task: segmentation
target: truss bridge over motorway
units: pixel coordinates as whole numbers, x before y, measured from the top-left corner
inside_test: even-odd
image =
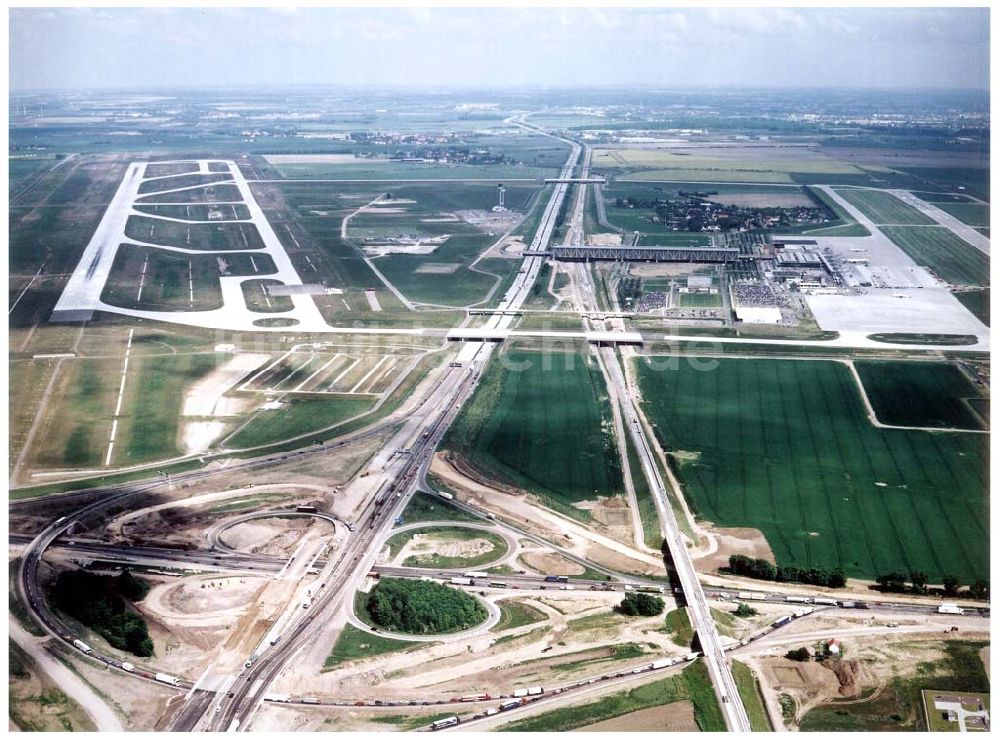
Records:
[[[660,262],[698,262],[721,263],[736,261],[740,255],[740,249],[733,247],[715,247],[629,246],[564,246],[552,246],[550,250],[551,257],[559,261],[593,260]]]

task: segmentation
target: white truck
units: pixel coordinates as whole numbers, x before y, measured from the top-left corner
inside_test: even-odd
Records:
[[[468,586],[472,585],[472,579],[467,577],[451,577],[450,582],[453,585],[463,585]]]
[[[938,607],[937,611],[941,614],[960,615],[964,614],[964,610],[956,604],[952,603],[943,603]]]
[[[176,677],[168,674],[162,673],[156,673],[155,676],[155,680],[174,686],[180,686],[180,680]]]
[[[72,644],[82,652],[88,654],[92,653],[92,649],[90,646],[78,639],[74,639]]]
[[[121,663],[121,668],[127,672],[131,673],[135,671],[135,666],[129,662],[125,661],[126,662]]]

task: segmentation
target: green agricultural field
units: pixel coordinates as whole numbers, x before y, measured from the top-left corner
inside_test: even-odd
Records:
[[[506,351],[487,368],[471,401],[467,403],[445,438],[443,447],[459,454],[487,476],[541,495],[548,503],[577,518],[586,518],[586,513],[572,504],[622,492],[620,465],[611,430],[611,412],[601,374],[585,352]]]
[[[702,662],[698,661],[677,674],[585,704],[560,708],[531,717],[515,721],[500,728],[504,732],[528,732],[568,731],[641,710],[681,701],[690,701],[694,706],[695,719],[701,731],[725,731],[725,723],[706,669]]]
[[[255,225],[251,223],[235,222],[225,222],[214,224],[189,224],[139,216],[130,216],[127,222],[125,232],[128,237],[144,243],[206,251],[245,250],[262,249],[264,244]]]
[[[721,307],[723,303],[721,294],[697,293],[690,293],[686,294],[679,294],[679,303],[682,308],[714,308]]]
[[[986,204],[974,203],[937,203],[937,207],[957,218],[964,223],[974,227],[981,227],[986,228],[990,226],[990,206]]]
[[[914,207],[900,200],[889,193],[877,190],[836,188],[837,194],[877,224],[914,225],[934,225],[934,220],[924,214]]]
[[[656,181],[792,183],[804,177],[808,182],[824,181],[824,176],[836,175],[863,176],[865,171],[816,151],[749,148],[719,149],[705,148],[697,154],[676,150],[650,149],[595,149],[591,165],[596,170],[626,170],[629,180]]]
[[[974,315],[988,327],[990,324],[990,291],[988,288],[983,290],[963,291],[954,293],[955,298],[963,305]]]
[[[540,180],[553,175],[557,170],[555,163],[550,168],[521,165],[482,165],[446,164],[392,161],[388,159],[358,159],[335,163],[320,162],[308,163],[281,163],[272,165],[285,177],[290,179],[379,180],[395,181],[418,180],[494,180],[498,182],[523,179]]]
[[[225,447],[232,449],[241,449],[275,443],[329,427],[368,411],[373,404],[373,399],[362,397],[339,397],[298,395],[283,400],[285,406],[278,410],[258,410],[249,421],[224,440]]]
[[[675,371],[658,371],[642,360],[636,364],[646,411],[655,423],[659,441],[672,455],[686,495],[698,515],[718,525],[755,527],[764,533],[780,565],[828,569],[843,568],[850,577],[869,578],[894,570],[923,570],[934,583],[952,573],[967,581],[988,577],[987,439],[984,435],[878,429],[870,424],[849,368],[833,361],[711,360],[708,370],[683,359]]]
[[[445,569],[475,567],[494,561],[504,556],[508,550],[505,540],[497,534],[482,530],[457,527],[427,527],[422,529],[410,530],[393,535],[386,542],[393,557],[404,545],[418,537],[431,539],[434,544],[442,544],[446,542],[466,542],[478,540],[484,540],[490,544],[490,549],[481,553],[467,556],[445,555],[435,552],[415,554],[408,557],[402,564],[406,567]]]
[[[854,363],[878,419],[883,423],[898,426],[938,427],[979,430],[986,427],[966,401],[981,398],[980,392],[957,365],[951,363],[856,361]]]
[[[954,285],[989,285],[989,256],[963,240],[948,229],[940,226],[885,226],[880,229],[898,246],[919,264],[926,267],[944,280]]]

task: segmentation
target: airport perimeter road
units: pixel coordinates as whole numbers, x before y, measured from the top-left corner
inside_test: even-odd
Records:
[[[990,239],[972,227],[966,224],[937,206],[921,199],[909,191],[895,189],[887,191],[904,202],[916,208],[927,216],[948,229],[977,249],[988,255],[990,251]]]

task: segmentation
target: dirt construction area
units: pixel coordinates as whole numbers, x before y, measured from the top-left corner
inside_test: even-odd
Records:
[[[695,557],[694,562],[696,569],[702,572],[713,572],[728,565],[730,555],[740,554],[755,558],[766,560],[771,563],[776,563],[774,555],[764,536],[759,530],[751,528],[720,528],[710,527],[702,522],[702,528],[716,541],[714,551],[702,557]]]
[[[243,614],[265,582],[265,578],[246,576],[214,577],[197,576],[155,586],[143,601],[142,610],[155,618],[174,625],[218,627],[227,625]]]
[[[382,700],[440,699],[446,701],[459,695],[481,692],[499,695],[520,687],[536,685],[557,686],[584,675],[629,670],[662,655],[682,655],[685,649],[674,644],[663,628],[663,617],[627,618],[612,610],[621,600],[621,594],[607,592],[551,591],[528,595],[521,591],[511,590],[493,597],[507,608],[528,607],[545,618],[509,628],[501,628],[465,639],[428,645],[404,652],[395,652],[339,663],[332,670],[301,662],[281,675],[272,690],[287,693],[301,693],[301,685],[308,684],[312,695],[333,699],[364,695],[375,689]]]
[[[646,575],[664,575],[665,569],[661,556],[657,553],[639,551],[630,545],[630,537],[616,538],[616,530],[628,530],[623,527],[605,527],[594,521],[586,526],[541,506],[537,498],[522,491],[505,488],[472,478],[451,455],[436,453],[431,465],[431,472],[449,485],[461,500],[495,514],[499,517],[565,548],[575,554],[615,570]]]
[[[285,518],[275,517],[258,519],[239,523],[223,531],[220,536],[220,541],[228,547],[247,553],[287,558],[291,556],[307,534],[312,537],[333,536],[334,528],[329,522],[309,517],[297,517]]]
[[[438,556],[452,558],[472,559],[490,553],[495,549],[493,544],[485,538],[478,538],[466,540],[457,540],[452,538],[446,533],[425,533],[417,532],[399,551],[391,564],[400,565],[412,557],[416,561],[422,561],[432,556]]]

